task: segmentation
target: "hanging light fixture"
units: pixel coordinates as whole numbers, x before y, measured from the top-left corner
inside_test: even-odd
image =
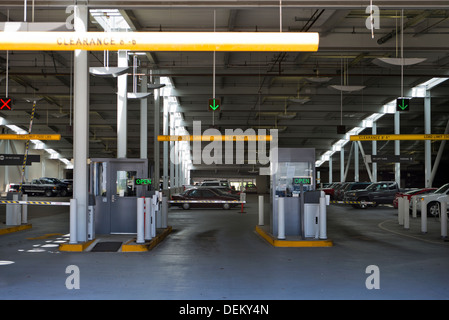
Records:
[[[348,69],[346,62],[344,62],[344,66],[342,62],[342,80],[340,85],[331,85],[330,87],[339,91],[346,92],[354,92],[359,91],[365,88],[365,86],[359,85],[348,85],[349,80],[348,82],[349,77],[347,69]]]
[[[379,66],[384,67],[398,66],[399,67],[414,65],[418,64],[427,60],[426,58],[404,58],[403,52],[404,50],[404,24],[403,20],[404,16],[404,11],[402,8],[401,15],[401,25],[400,29],[401,35],[401,55],[402,56],[398,57],[398,46],[396,40],[396,58],[390,58],[387,57],[383,58],[377,58],[373,60],[373,63]],[[398,28],[396,25],[396,36],[398,33]]]

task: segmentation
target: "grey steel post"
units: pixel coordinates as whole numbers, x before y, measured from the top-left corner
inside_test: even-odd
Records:
[[[395,134],[400,134],[400,114],[397,110],[394,116],[394,130]],[[400,186],[401,179],[400,170],[400,163],[398,162],[396,163],[395,164],[395,181],[398,185],[399,188]],[[396,139],[395,144],[395,155],[400,155],[400,141]]]
[[[21,213],[22,218],[21,220],[22,224],[26,224],[27,222],[27,218],[28,210],[27,204],[23,204],[22,207],[22,215]],[[28,201],[28,195],[24,194],[22,196],[22,201]]]
[[[441,237],[443,238],[447,238],[447,205],[448,197],[447,195],[445,200],[444,198],[441,203],[440,212],[441,230]]]
[[[427,234],[427,204],[425,201],[421,200],[421,232],[425,234],[426,232]]]
[[[140,100],[140,159],[147,159],[148,157],[148,115],[147,117],[148,109],[148,102],[147,98],[145,98]],[[140,91],[143,93],[147,93],[148,90],[147,85],[147,74],[146,76],[147,70],[142,68],[142,73],[144,74],[141,78],[141,86]]]
[[[117,77],[117,158],[127,158],[127,83],[127,79],[128,75],[124,74]],[[128,54],[126,50],[119,50],[117,54],[118,54],[118,67],[128,67]]]
[[[145,203],[145,198],[137,198],[137,238],[136,243],[141,244],[145,242],[144,238],[145,226],[145,213],[144,209]]]
[[[377,182],[377,162],[373,162],[372,165],[372,182]],[[377,155],[377,141],[372,141],[372,155]],[[377,122],[375,121],[373,122],[372,131],[372,135],[376,135],[377,133]]]
[[[157,138],[160,133],[160,109],[161,99],[160,95],[161,89],[155,89],[154,92],[154,146],[153,144],[154,152],[154,190],[159,190],[160,176],[160,154],[159,143]],[[160,84],[160,78],[156,78],[155,81],[156,84]]]
[[[431,141],[427,139],[424,143],[425,163],[424,161],[425,167],[425,187],[429,188],[432,186],[431,175],[432,168],[431,149]],[[425,134],[431,134],[431,92],[428,90],[426,90],[426,95],[424,99],[424,128]]]
[[[284,205],[285,198],[283,197],[279,197],[278,202],[278,239],[283,240],[285,239],[285,203]]]
[[[73,173],[76,178],[73,185],[73,197],[76,201],[76,225],[74,230],[77,232],[76,239],[81,242],[87,241],[88,180],[88,168],[87,163],[89,143],[89,80],[88,57],[88,52],[83,50],[75,50],[74,55],[74,110],[77,110],[74,114],[74,127],[73,132],[74,142],[73,146],[74,166]],[[88,32],[88,8],[84,5],[79,5],[74,7],[74,27],[76,32]]]
[[[345,177],[345,171],[344,156],[345,152],[344,150],[344,146],[342,146],[340,152],[340,182],[343,182]]]

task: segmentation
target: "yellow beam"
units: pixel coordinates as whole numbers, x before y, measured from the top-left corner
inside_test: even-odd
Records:
[[[304,33],[242,32],[132,32],[128,33],[118,32],[0,32],[0,50],[49,51],[71,51],[75,50],[102,51],[106,50],[115,51],[120,50],[143,51],[248,51],[297,52],[302,51],[317,52],[319,44],[319,33]]]
[[[449,134],[394,134],[390,135],[354,135],[350,136],[350,141],[380,141],[385,140],[383,141],[394,140],[449,140]]]
[[[0,134],[0,140],[60,140],[62,135],[58,134]]]

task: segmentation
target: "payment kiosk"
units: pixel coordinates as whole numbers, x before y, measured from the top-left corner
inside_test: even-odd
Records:
[[[119,159],[100,158],[96,159],[91,159],[90,168],[90,180],[89,193],[93,194],[95,201],[95,234],[125,234],[137,232],[137,198],[148,195],[148,184],[142,184],[141,181],[145,180],[149,181],[148,172],[148,159]]]
[[[274,236],[278,236],[279,208],[279,198],[283,198],[283,210],[286,236],[296,236],[304,238],[310,237],[314,237],[316,233],[316,228],[314,224],[315,218],[319,210],[319,202],[320,192],[316,191],[315,174],[315,149],[311,148],[278,148],[278,161],[272,164],[271,187],[271,200],[272,210],[270,220],[270,224],[271,232]]]

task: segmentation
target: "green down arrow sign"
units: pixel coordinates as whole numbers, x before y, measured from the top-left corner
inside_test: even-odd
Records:
[[[220,109],[220,104],[221,104],[219,99],[215,99],[215,98],[213,99],[209,99],[209,110],[216,111]]]
[[[396,110],[399,111],[409,111],[410,99],[404,98],[398,98],[397,101],[397,106]]]

